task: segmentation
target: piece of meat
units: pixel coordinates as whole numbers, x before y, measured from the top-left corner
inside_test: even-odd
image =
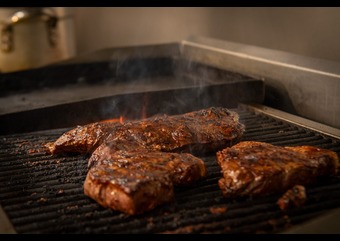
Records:
[[[260,142],[244,141],[216,153],[217,161],[220,166],[223,177],[219,180],[218,184],[222,191],[224,197],[257,196],[284,192],[295,185],[306,185],[314,183],[318,177],[336,175],[339,164],[339,159],[336,153],[332,151],[310,146],[282,147]]]
[[[99,146],[102,142],[109,134],[113,132],[114,128],[115,128],[121,124],[116,121],[107,121],[103,122],[97,122],[82,126],[78,126],[75,128],[65,133],[61,136],[54,142],[46,144],[47,150],[50,154],[71,153],[76,153],[83,154],[92,153],[93,150]]]
[[[154,150],[169,151],[189,151],[193,152],[197,151],[214,151],[222,147],[236,143],[240,138],[244,131],[244,126],[239,121],[238,114],[225,108],[217,107],[210,108],[178,115],[169,116],[167,115],[155,116],[145,120],[135,121],[127,121],[120,130],[120,133],[116,133],[117,126],[121,125],[119,122],[113,121],[98,122],[75,128],[65,133],[53,143],[46,143],[47,151],[52,154],[67,153],[78,153],[82,154],[91,153],[108,137],[114,141],[118,135],[121,144],[119,148],[129,149],[131,145]],[[111,145],[117,145],[116,142]]]
[[[110,149],[106,149],[106,158],[95,164],[98,165],[107,165],[111,168],[126,168],[130,170],[136,169],[150,171],[154,170],[166,172],[170,177],[174,185],[185,185],[190,184],[200,179],[206,175],[206,168],[203,160],[188,153],[174,153],[142,151],[113,151]]]
[[[89,170],[84,183],[84,193],[104,207],[123,212],[132,215],[139,214],[150,210],[161,204],[171,201],[174,195],[173,188],[173,184],[169,176],[162,171],[151,170],[151,171],[138,170],[136,169],[132,171],[126,168],[110,168],[106,165],[97,165]]]
[[[112,150],[128,150],[174,152],[206,153],[219,150],[226,146],[230,146],[238,142],[242,136],[245,128],[239,121],[239,117],[237,113],[221,107],[213,107],[205,109],[191,112],[180,115],[176,115],[170,116],[166,115],[153,117],[139,121],[129,122],[117,127],[113,133],[109,135],[106,139],[93,153],[89,161],[89,166],[105,157],[105,153],[104,149],[108,148]]]
[[[173,185],[188,185],[200,179],[206,175],[206,168],[202,160],[187,153],[177,153],[125,151],[118,151],[112,152],[108,149],[107,157],[99,162],[89,170],[84,185],[84,193],[105,207],[124,212],[131,215],[138,214],[148,211],[161,204],[169,202],[173,199]]]
[[[296,185],[290,189],[283,194],[278,200],[277,203],[281,210],[284,210],[295,207],[301,207],[305,203],[307,198],[306,191],[305,187],[301,185]]]

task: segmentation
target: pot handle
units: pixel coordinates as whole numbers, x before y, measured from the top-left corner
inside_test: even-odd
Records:
[[[14,47],[13,26],[20,23],[36,18],[40,18],[42,20],[46,22],[47,31],[48,35],[48,41],[52,47],[56,46],[56,35],[57,31],[56,30],[58,19],[53,9],[49,8],[33,8],[29,9],[23,9],[16,12],[11,15],[7,20],[2,23],[3,25],[1,29],[1,48],[3,52],[9,52],[13,51]]]

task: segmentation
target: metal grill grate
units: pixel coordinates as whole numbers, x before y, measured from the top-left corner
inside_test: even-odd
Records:
[[[336,207],[340,207],[340,176],[322,181],[316,185],[307,188],[308,201],[303,207],[282,212],[276,204],[279,195],[257,198],[241,198],[233,200],[224,199],[216,182],[222,176],[214,155],[202,157],[207,167],[207,177],[203,180],[190,187],[176,189],[174,202],[158,207],[150,212],[136,216],[131,216],[103,208],[83,194],[83,184],[87,170],[87,157],[82,156],[60,157],[54,157],[45,154],[43,146],[46,142],[53,141],[68,129],[59,129],[32,133],[11,135],[0,137],[0,203],[17,233],[272,233],[281,232],[294,225],[299,224]],[[246,131],[242,140],[264,141],[276,145],[312,145],[332,150],[340,154],[340,140],[326,136],[322,134],[269,116],[262,113],[258,113],[244,107],[233,109],[238,112],[242,123],[246,124]]]

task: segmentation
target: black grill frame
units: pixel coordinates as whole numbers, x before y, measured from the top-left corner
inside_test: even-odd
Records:
[[[340,176],[336,176],[329,179],[320,180],[318,184],[307,187],[308,200],[306,204],[302,207],[284,211],[280,210],[276,202],[280,195],[274,195],[258,198],[241,198],[230,200],[224,198],[216,183],[221,176],[214,153],[202,157],[207,166],[207,178],[189,187],[176,189],[174,202],[158,207],[147,213],[136,216],[130,216],[104,208],[83,194],[83,184],[87,170],[87,156],[74,156],[56,157],[48,155],[44,152],[43,146],[46,142],[53,141],[70,128],[20,134],[0,136],[0,203],[17,233],[276,233],[283,232],[289,228],[314,218],[334,208],[340,207]],[[241,122],[245,124],[246,130],[242,140],[262,141],[277,145],[312,145],[332,150],[340,156],[340,139],[335,138],[305,127],[290,123],[256,111],[243,105],[231,110],[239,113]]]

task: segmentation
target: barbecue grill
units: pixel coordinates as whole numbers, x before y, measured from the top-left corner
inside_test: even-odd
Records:
[[[175,200],[138,216],[131,216],[102,207],[83,193],[83,185],[87,171],[88,156],[79,155],[63,156],[52,156],[46,153],[44,146],[47,142],[55,141],[62,133],[79,125],[112,118],[138,119],[162,113],[178,114],[213,106],[227,107],[237,112],[246,128],[242,140],[262,141],[281,146],[311,145],[332,150],[340,156],[340,131],[337,125],[339,107],[334,104],[338,99],[326,87],[319,90],[322,96],[325,90],[332,98],[328,100],[334,108],[328,110],[329,117],[319,116],[310,106],[314,100],[306,100],[303,112],[299,104],[302,97],[294,98],[294,94],[286,92],[295,80],[295,87],[300,89],[308,85],[304,80],[308,79],[315,88],[321,79],[333,85],[339,76],[334,71],[334,64],[309,59],[280,52],[222,41],[196,37],[177,43],[158,45],[107,49],[60,63],[36,69],[0,75],[1,94],[0,99],[0,222],[0,232],[5,233],[282,233],[317,232],[340,232],[340,228],[334,225],[340,205],[340,176],[326,178],[313,185],[307,186],[307,201],[303,206],[282,211],[275,202],[282,194],[256,198],[244,198],[228,199],[223,197],[217,183],[221,175],[214,153],[201,156],[207,167],[207,177],[188,187],[175,188]],[[320,227],[312,230],[313,223]],[[327,110],[320,108],[320,115]],[[309,94],[307,87],[304,97]]]

